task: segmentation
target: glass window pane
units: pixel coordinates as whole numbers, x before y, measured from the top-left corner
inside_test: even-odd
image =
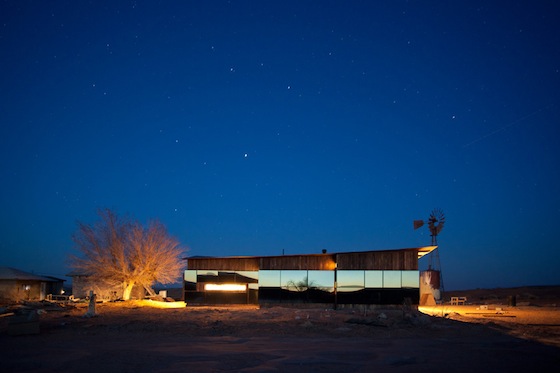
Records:
[[[337,273],[337,291],[347,292],[360,290],[364,288],[364,271],[348,270],[338,270]]]
[[[405,288],[419,288],[419,271],[402,271],[402,287]]]
[[[225,271],[218,271],[218,278],[214,281],[217,281],[221,283],[236,283],[236,274],[235,272]]]
[[[278,270],[260,270],[259,273],[258,279],[259,287],[280,287],[281,282],[280,281],[280,271]]]
[[[218,276],[218,271],[206,270],[198,270],[197,272],[198,276]]]
[[[382,288],[383,286],[383,271],[365,271],[365,284],[366,288]]]
[[[184,282],[185,290],[188,291],[196,291],[197,287],[196,282],[197,284],[197,271],[195,270],[185,270],[184,273]]]
[[[196,283],[197,275],[197,271],[195,270],[185,270],[184,273],[184,281]]]
[[[334,288],[334,271],[320,270],[309,270],[308,273],[309,286],[321,290],[325,291],[332,292]]]
[[[383,271],[383,287],[388,288],[400,288],[401,286],[401,277],[402,271]]]
[[[218,271],[201,270],[197,270],[197,283],[209,282],[213,282],[217,281],[218,277]]]
[[[258,280],[258,271],[236,271],[237,274],[244,277],[248,279],[257,280]],[[249,282],[248,280],[247,282]]]
[[[309,287],[308,278],[308,271],[304,270],[286,270],[281,272],[281,287],[287,290],[300,292],[305,291]]]

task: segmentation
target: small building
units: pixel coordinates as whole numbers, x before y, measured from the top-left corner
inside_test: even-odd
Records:
[[[418,259],[434,250],[436,246],[391,250],[314,254],[300,255],[224,257],[187,257],[187,268],[184,273],[184,300],[190,304],[258,304],[262,305],[311,303],[332,304],[335,308],[339,305],[352,304],[402,304],[405,300],[418,305],[420,296],[420,284]]]
[[[64,280],[54,277],[37,275],[9,267],[0,267],[0,299],[8,301],[29,300],[44,300],[50,294],[54,294],[58,295],[62,293]]]

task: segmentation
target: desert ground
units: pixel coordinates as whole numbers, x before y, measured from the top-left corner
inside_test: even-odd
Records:
[[[154,302],[136,301],[96,304],[96,317],[84,317],[88,309],[87,304],[54,304],[45,302],[3,307],[5,317],[0,317],[0,371],[5,372],[244,372],[418,372],[527,371],[556,372],[560,364],[560,309],[558,287],[480,290],[455,294],[468,297],[467,305],[453,306],[445,303],[431,307],[382,307],[374,309],[354,308],[341,309],[274,307],[202,307],[156,308]],[[39,329],[37,334],[19,335],[10,331],[10,313],[21,313],[23,309],[38,311]],[[510,307],[511,299],[510,294],[516,295],[517,304]]]

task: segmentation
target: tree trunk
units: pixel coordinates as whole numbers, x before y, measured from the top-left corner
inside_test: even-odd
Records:
[[[157,295],[156,294],[154,290],[153,290],[151,286],[144,286],[144,288],[148,293],[149,295],[153,297]]]
[[[130,300],[131,294],[134,284],[134,282],[131,282],[123,284],[124,287],[123,292],[123,300]]]

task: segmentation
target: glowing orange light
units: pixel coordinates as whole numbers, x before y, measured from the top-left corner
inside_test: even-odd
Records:
[[[331,260],[327,261],[325,261],[324,268],[322,269],[329,270],[333,270],[337,268],[337,263],[335,261]]]
[[[205,287],[204,287],[206,291],[220,291],[233,292],[246,291],[246,285],[244,284],[205,284]]]
[[[141,306],[147,306],[155,308],[169,309],[178,308],[184,308],[186,307],[186,303],[182,301],[168,302],[156,301],[149,299],[147,300],[143,300],[133,301],[137,304]]]

